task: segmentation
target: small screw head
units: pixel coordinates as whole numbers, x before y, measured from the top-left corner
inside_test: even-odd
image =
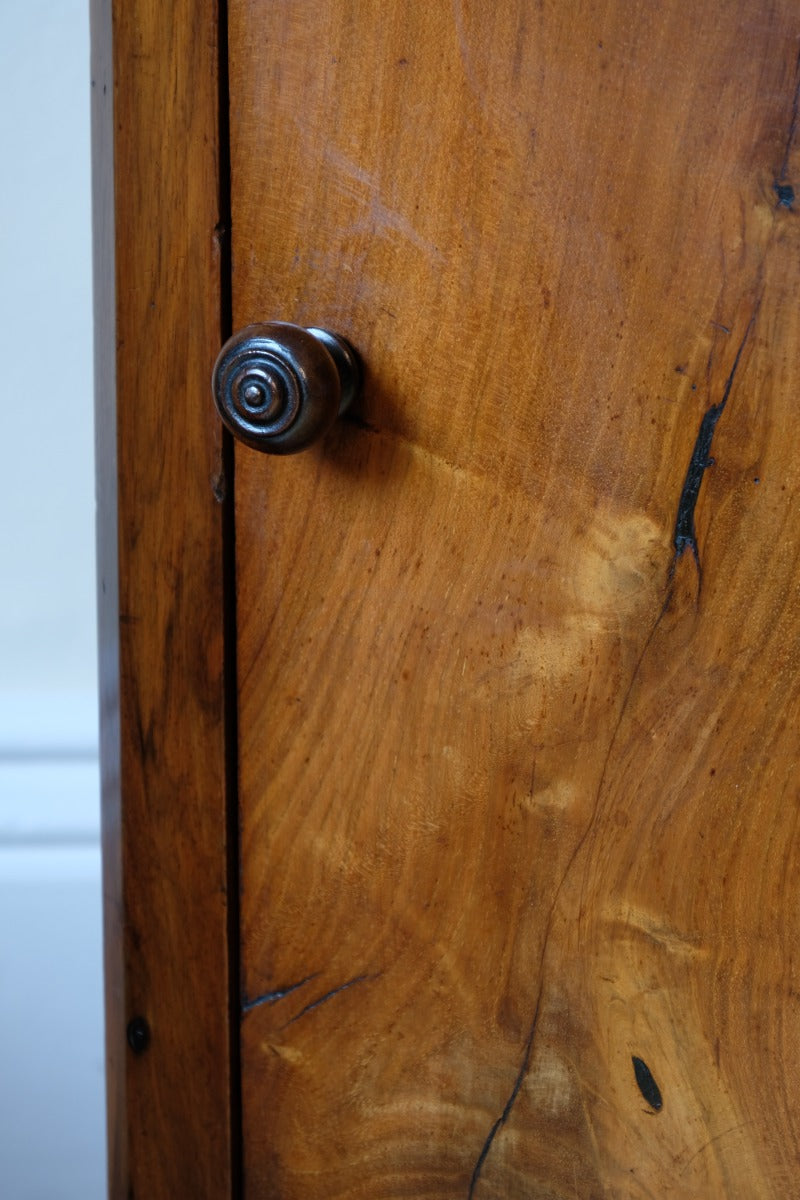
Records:
[[[132,1051],[136,1054],[142,1054],[149,1046],[151,1034],[148,1023],[144,1017],[138,1016],[132,1019],[128,1024],[126,1034],[128,1043]]]

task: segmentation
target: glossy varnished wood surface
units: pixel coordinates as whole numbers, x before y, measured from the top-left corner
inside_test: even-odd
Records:
[[[797,757],[800,557],[797,537],[800,242],[796,201],[800,24],[794,3],[722,3],[403,3],[230,0],[235,325],[276,318],[331,327],[352,339],[368,365],[363,410],[303,457],[279,462],[237,450],[237,513],[243,972],[243,1077],[246,1195],[291,1200],[408,1197],[786,1197],[795,1188],[800,1139],[793,1095],[800,1059]]]
[[[231,1185],[223,662],[222,534],[220,433],[209,402],[208,379],[220,338],[220,276],[217,138],[217,6],[186,0],[164,6],[153,0],[95,1],[92,10],[95,263],[103,796],[103,831],[110,1196],[126,1200],[228,1197]],[[125,1039],[129,1021],[139,1018],[150,1028],[150,1046],[135,1054]]]

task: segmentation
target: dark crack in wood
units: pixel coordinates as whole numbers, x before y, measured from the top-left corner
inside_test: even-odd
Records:
[[[673,540],[676,561],[687,549],[691,550],[699,571],[700,559],[695,524],[695,510],[705,472],[714,461],[711,455],[711,448],[717,424],[727,405],[743,352],[753,328],[757,312],[757,308],[750,320],[737,350],[731,370],[726,381],[722,397],[718,403],[710,406],[702,418],[679,501]]]
[[[347,981],[312,1001],[303,1008],[282,1027],[285,1028],[301,1019],[305,1015],[321,1006],[334,997],[360,983],[377,978],[377,975],[363,974]]]
[[[472,1199],[485,1162],[497,1134],[509,1118],[525,1078],[529,1070],[541,1002],[542,988],[540,987],[536,1007],[525,1045],[522,1061],[516,1076],[512,1090],[501,1113],[492,1126],[482,1147],[472,1172],[468,1194],[468,1200]]]
[[[242,1000],[242,1013],[244,1014],[264,1004],[271,1005],[284,998],[318,977],[321,972],[316,972],[296,982],[283,987],[260,995],[250,1000]]]

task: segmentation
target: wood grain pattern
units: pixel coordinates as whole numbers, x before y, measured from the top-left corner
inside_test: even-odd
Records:
[[[218,241],[217,18],[216,4],[187,0],[164,6],[153,0],[95,1],[92,9],[100,589],[104,867],[110,1165],[110,1196],[141,1200],[230,1196],[231,1185],[223,660],[223,594],[220,435],[208,395],[210,370],[220,339],[220,254]],[[138,1056],[126,1043],[126,1027],[137,1016],[149,1024],[150,1045]]]
[[[298,460],[275,461],[236,451],[243,880],[243,1062],[247,1196],[255,1198],[788,1196],[795,1185],[800,1139],[793,1096],[800,1052],[798,984],[798,460],[800,361],[797,147],[800,23],[792,2],[529,3],[230,0],[235,325],[276,318],[325,325],[350,337],[367,361],[364,411]]]

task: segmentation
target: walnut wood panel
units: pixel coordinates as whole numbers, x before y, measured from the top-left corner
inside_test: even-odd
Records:
[[[800,22],[793,2],[426,2],[230,0],[234,324],[277,318],[326,326],[350,337],[368,365],[363,408],[305,456],[278,461],[237,449],[237,516],[243,968],[242,1035],[246,1195],[291,1200],[409,1197],[786,1197],[795,1185],[800,1139],[793,1094],[800,1061],[798,775],[800,549],[797,538],[800,243],[796,200]]]
[[[220,271],[217,133],[217,5],[191,0],[162,5],[153,0],[95,1],[92,8],[98,450],[104,866],[110,1195],[143,1200],[230,1196],[231,1185],[223,660],[222,475],[219,431],[208,402],[208,377],[220,336]]]

